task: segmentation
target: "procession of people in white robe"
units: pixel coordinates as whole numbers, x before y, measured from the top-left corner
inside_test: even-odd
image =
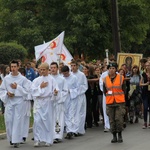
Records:
[[[28,136],[30,115],[31,115],[31,100],[35,101],[34,102],[33,109],[33,114],[34,120],[33,127],[34,147],[39,146],[41,142],[45,142],[45,146],[49,146],[53,144],[54,140],[63,140],[64,130],[64,126],[67,133],[76,134],[84,134],[85,132],[86,105],[86,100],[85,93],[87,89],[87,82],[86,78],[84,74],[78,70],[77,73],[72,73],[69,71],[69,77],[64,77],[58,74],[56,75],[42,75],[33,80],[33,83],[19,73],[14,77],[11,72],[8,76],[4,78],[2,83],[0,87],[0,99],[4,102],[5,106],[5,122],[6,126],[7,138],[11,145],[15,145],[13,146],[16,147],[25,140]],[[15,89],[10,86],[13,83],[17,84]],[[8,92],[13,93],[13,97],[8,97]]]

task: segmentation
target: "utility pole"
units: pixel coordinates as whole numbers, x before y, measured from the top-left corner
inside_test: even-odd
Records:
[[[113,46],[114,50],[115,58],[117,58],[117,53],[121,51],[121,47],[120,36],[119,24],[118,5],[117,0],[111,0],[111,5],[112,7],[111,11],[112,9],[111,14],[112,29],[113,37]]]

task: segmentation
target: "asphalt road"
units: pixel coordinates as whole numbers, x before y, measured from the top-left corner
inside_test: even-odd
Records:
[[[103,130],[103,126],[101,123],[99,127],[94,127],[91,129],[87,129],[86,133],[84,136],[76,137],[72,138],[74,139],[68,140],[64,139],[63,142],[56,144],[54,144],[50,147],[41,147],[43,146],[36,148],[39,150],[47,149],[54,150],[149,150],[150,148],[150,129],[142,129],[142,126],[143,120],[140,120],[140,123],[136,124],[128,124],[126,129],[123,132],[123,138],[124,142],[122,143],[110,143],[112,136],[110,132],[104,133]],[[19,148],[17,149],[26,150],[34,149],[33,144],[35,143],[30,139],[33,137],[32,133],[30,133],[26,143],[25,144],[21,144]],[[1,140],[0,141],[0,150],[12,150],[13,146],[10,146],[8,141],[5,139]]]

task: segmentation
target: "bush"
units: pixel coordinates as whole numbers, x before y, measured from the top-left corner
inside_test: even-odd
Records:
[[[13,59],[17,59],[24,60],[27,55],[27,51],[23,46],[16,43],[17,42],[13,42],[7,43],[1,42],[0,45],[0,64],[9,64],[11,60],[12,61]]]

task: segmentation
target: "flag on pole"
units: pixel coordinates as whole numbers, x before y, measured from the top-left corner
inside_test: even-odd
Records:
[[[62,49],[63,42],[64,36],[64,31],[54,39],[48,42],[34,47],[35,51],[35,57],[37,62],[40,58],[42,58],[42,62],[47,62],[49,65],[52,61],[59,62],[59,59],[58,54],[60,54]]]

